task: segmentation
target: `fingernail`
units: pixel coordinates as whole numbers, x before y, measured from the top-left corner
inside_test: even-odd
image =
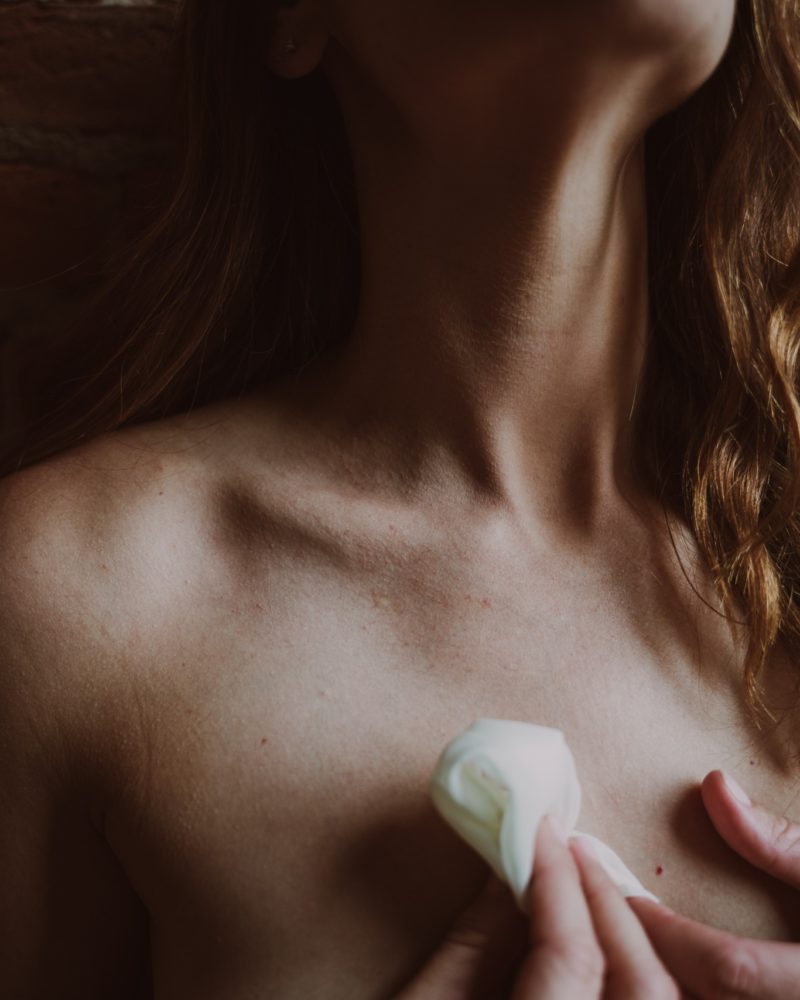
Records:
[[[599,855],[593,842],[584,836],[576,836],[571,842],[571,847],[581,853],[590,857],[595,860],[599,861]]]
[[[640,902],[644,904],[646,913],[646,907],[650,905],[656,906],[667,914],[674,914],[674,911],[659,899],[651,894],[646,896],[642,895],[631,895],[626,897],[628,903],[637,913]]]
[[[555,815],[548,814],[543,818],[542,822],[549,825],[549,828],[555,838],[565,846],[567,843],[567,836],[565,828],[559,819]]]
[[[738,801],[747,806],[752,805],[752,801],[735,779],[724,771],[722,771],[723,780],[729,791]]]

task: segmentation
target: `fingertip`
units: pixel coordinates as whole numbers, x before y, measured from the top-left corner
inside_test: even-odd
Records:
[[[722,781],[726,794],[742,806],[749,807],[754,805],[750,797],[732,775],[724,771],[721,771]]]
[[[663,903],[644,896],[630,896],[625,898],[632,910],[645,926],[651,923],[663,922],[672,919],[676,916],[675,912]]]
[[[569,856],[567,834],[561,822],[551,814],[546,814],[539,822],[534,839],[534,848],[533,871],[534,875],[542,866],[547,866],[558,858],[563,853]]]
[[[778,850],[775,838],[776,830],[785,829],[786,819],[779,820],[761,805],[751,801],[744,791],[722,770],[713,773],[702,788],[703,802],[710,819],[716,830],[725,842],[746,861],[758,868],[795,886],[800,878],[800,860],[793,862],[791,851],[783,857],[784,852]]]
[[[626,897],[628,903],[635,909],[639,909],[650,910],[654,912],[661,912],[669,914],[674,912],[665,904],[659,900],[655,900],[649,896],[637,895],[632,895]]]
[[[544,836],[552,842],[556,842],[563,846],[567,846],[567,834],[565,829],[559,818],[552,814],[547,814],[542,819],[540,823],[540,828]]]
[[[754,808],[754,803],[733,777],[723,770],[716,770],[707,776],[701,787],[701,799],[714,825],[723,838],[730,843],[730,838],[749,834],[757,817],[758,810]]]
[[[593,843],[586,837],[578,836],[569,841],[569,846],[574,855],[582,862],[590,863],[594,862],[599,864],[599,856]]]
[[[573,933],[592,933],[591,917],[581,884],[580,870],[568,846],[565,832],[562,840],[558,827],[563,831],[563,824],[552,823],[552,815],[549,819],[543,818],[539,824],[540,831],[534,861],[532,877],[527,890],[528,912],[530,919],[530,935],[532,943],[537,946],[569,939]]]
[[[728,789],[725,782],[725,775],[722,769],[715,769],[707,773],[700,784],[700,791],[703,802],[712,800],[719,801],[728,798]]]
[[[722,771],[719,769],[713,769],[705,775],[701,782],[701,788],[710,787],[714,787],[717,783],[722,781]]]
[[[706,775],[700,785],[700,792],[703,803],[708,811],[716,810],[721,806],[727,808],[738,807],[739,803],[732,795],[726,782],[724,772],[720,769],[715,769]]]
[[[598,887],[607,881],[618,894],[620,888],[610,879],[601,862],[595,845],[587,838],[578,835],[569,841],[569,847],[579,871],[582,883],[588,887]]]

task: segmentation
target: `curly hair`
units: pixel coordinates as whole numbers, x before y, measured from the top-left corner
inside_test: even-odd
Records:
[[[651,239],[650,288],[652,314],[648,356],[638,398],[637,435],[642,466],[660,497],[689,523],[732,623],[745,626],[744,696],[757,722],[772,717],[763,699],[760,678],[779,639],[793,657],[800,652],[800,611],[795,594],[800,583],[800,402],[798,395],[800,332],[800,8],[791,0],[752,0],[739,6],[728,52],[710,80],[684,105],[655,124],[647,135],[648,207]]]

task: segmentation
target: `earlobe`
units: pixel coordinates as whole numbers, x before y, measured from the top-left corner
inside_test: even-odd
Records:
[[[276,15],[268,46],[268,64],[273,73],[284,78],[291,79],[302,77],[313,71],[321,61],[328,39],[328,34],[316,10],[316,4],[301,1],[291,4],[283,4]]]

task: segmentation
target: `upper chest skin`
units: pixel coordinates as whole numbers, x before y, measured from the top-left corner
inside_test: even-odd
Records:
[[[485,878],[485,864],[434,814],[426,786],[443,745],[480,715],[523,720],[563,729],[575,756],[584,795],[579,828],[609,842],[649,889],[682,913],[743,934],[775,938],[798,934],[796,897],[734,857],[706,820],[695,785],[711,768],[727,767],[758,800],[800,819],[796,781],[769,746],[758,745],[741,709],[737,672],[726,630],[711,611],[688,616],[673,573],[621,542],[616,561],[594,575],[550,563],[498,540],[496,552],[474,545],[467,525],[455,525],[446,544],[417,544],[398,520],[379,514],[365,532],[343,515],[334,538],[318,519],[301,531],[294,515],[260,533],[243,508],[223,516],[212,560],[224,553],[224,585],[195,582],[190,598],[171,609],[175,629],[131,680],[129,709],[121,713],[110,749],[117,775],[107,822],[108,839],[153,917],[153,948],[159,995],[313,997],[386,997],[411,975]]]

